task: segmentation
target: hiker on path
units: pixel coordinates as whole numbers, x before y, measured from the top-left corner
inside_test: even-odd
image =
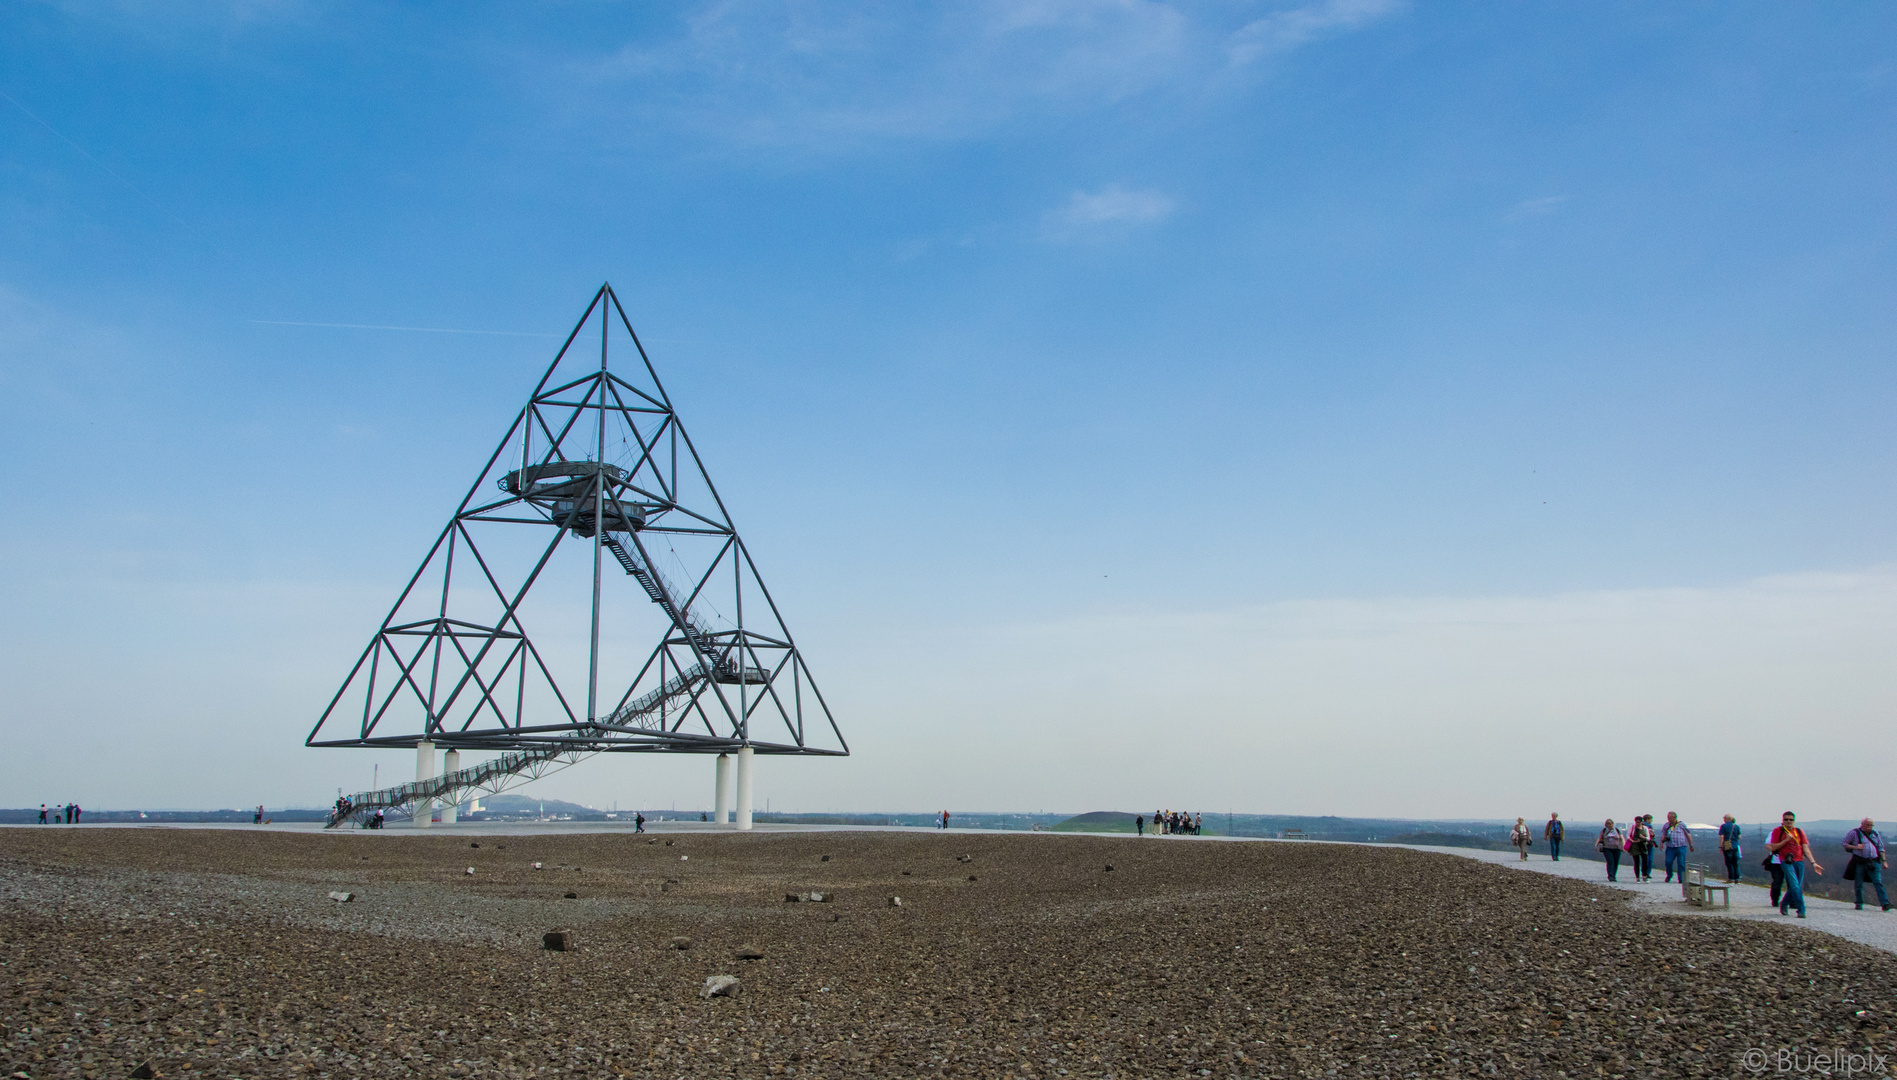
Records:
[[[1679,881],[1684,884],[1687,854],[1695,850],[1690,830],[1679,820],[1676,812],[1669,811],[1659,839],[1664,849],[1665,882],[1672,883],[1677,869]]]
[[[1531,835],[1529,830],[1525,825],[1524,818],[1519,817],[1511,830],[1510,841],[1519,851],[1521,860],[1525,861],[1529,858],[1528,851],[1531,841]]]
[[[1602,853],[1606,866],[1607,880],[1611,882],[1617,881],[1617,872],[1626,841],[1625,835],[1616,825],[1613,819],[1607,819],[1596,843],[1596,849]]]
[[[1888,869],[1887,849],[1881,835],[1877,832],[1871,819],[1865,817],[1858,828],[1845,835],[1843,847],[1852,857],[1852,862],[1846,871],[1846,877],[1854,881],[1856,909],[1863,910],[1864,886],[1866,880],[1873,884],[1883,911],[1888,912],[1892,909],[1882,878],[1882,870]]]
[[[1136,816],[1136,834],[1143,837],[1145,820],[1143,813]]]
[[[1739,861],[1742,855],[1740,841],[1742,831],[1733,814],[1726,814],[1719,829],[1719,848],[1724,858],[1726,869],[1726,879],[1729,884],[1737,884],[1740,880]]]
[[[1796,905],[1799,919],[1806,918],[1806,906],[1803,887],[1805,869],[1808,863],[1813,874],[1822,874],[1822,868],[1811,851],[1807,835],[1795,825],[1795,814],[1787,810],[1782,816],[1782,824],[1773,830],[1767,845],[1783,868],[1785,887],[1778,906],[1781,915],[1787,914],[1790,907]]]
[[[635,833],[644,833],[644,825],[646,820],[641,812],[635,812]]]
[[[48,824],[48,812],[46,804],[40,804],[38,824]]]
[[[1627,831],[1626,849],[1632,858],[1632,865],[1636,881],[1643,882],[1649,880],[1651,852],[1653,844],[1652,830],[1640,815],[1636,815]]]
[[[1561,848],[1564,836],[1564,825],[1559,819],[1558,813],[1551,813],[1550,819],[1544,827],[1544,837],[1548,842],[1552,861],[1559,861]]]

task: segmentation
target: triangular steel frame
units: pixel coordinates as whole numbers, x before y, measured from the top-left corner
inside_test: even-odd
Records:
[[[458,750],[726,753],[747,746],[757,753],[846,756],[848,746],[610,284],[598,292],[306,740],[309,747],[413,747],[423,742]],[[555,678],[576,649],[543,651],[527,633],[527,608],[557,589],[547,579],[564,574],[568,586],[590,585],[584,691],[570,696]],[[570,640],[573,609],[555,604],[533,614],[539,629]],[[623,647],[639,633],[621,625],[642,619],[657,631],[657,644],[634,651]],[[629,344],[638,361],[615,370],[616,337]],[[578,546],[590,559],[590,568],[555,556]],[[598,326],[598,363],[594,366],[583,330]],[[549,541],[528,541],[537,528]]]

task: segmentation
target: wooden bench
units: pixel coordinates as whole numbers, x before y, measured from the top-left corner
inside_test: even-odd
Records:
[[[1281,831],[1280,838],[1286,840],[1302,840],[1306,839],[1306,835],[1303,829],[1287,829]]]
[[[1730,909],[1730,885],[1725,883],[1714,883],[1706,880],[1706,872],[1704,868],[1696,867],[1688,870],[1681,883],[1684,898],[1688,902],[1701,907],[1712,907],[1712,893],[1718,893],[1723,907]]]

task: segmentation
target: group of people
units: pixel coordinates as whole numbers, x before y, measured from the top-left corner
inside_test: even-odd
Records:
[[[1678,817],[1677,812],[1668,812],[1665,823],[1656,831],[1652,814],[1636,815],[1624,829],[1612,819],[1606,820],[1594,846],[1603,856],[1609,881],[1618,881],[1618,872],[1622,856],[1627,856],[1637,882],[1650,882],[1653,874],[1653,853],[1658,848],[1663,854],[1664,882],[1685,881],[1687,855],[1697,850],[1691,830]],[[1737,881],[1737,864],[1735,855],[1728,859],[1727,871],[1729,880]],[[1725,850],[1725,832],[1722,827],[1721,849]],[[1725,820],[1732,823],[1731,814]]]
[[[1151,822],[1156,835],[1198,835],[1202,829],[1203,815],[1161,810],[1152,815]],[[1143,836],[1147,822],[1144,815],[1136,815],[1136,832]]]
[[[1593,845],[1605,861],[1607,880],[1616,882],[1623,855],[1627,857],[1638,882],[1651,882],[1654,849],[1662,851],[1664,882],[1686,881],[1686,856],[1697,850],[1692,831],[1674,812],[1668,812],[1664,823],[1656,830],[1651,813],[1634,817],[1625,828],[1607,818]],[[1770,900],[1783,916],[1796,909],[1798,919],[1807,917],[1804,890],[1807,874],[1823,875],[1806,831],[1796,825],[1795,813],[1786,811],[1767,839],[1762,865],[1771,874]],[[1888,847],[1871,819],[1865,818],[1843,838],[1842,846],[1850,858],[1843,876],[1854,883],[1856,909],[1863,910],[1865,885],[1870,884],[1883,911],[1893,910],[1882,875],[1888,868]],[[1733,815],[1725,814],[1717,833],[1727,884],[1739,883],[1743,831]],[[1542,830],[1554,860],[1559,861],[1565,827],[1554,813]],[[1518,818],[1511,832],[1511,841],[1526,860],[1533,839],[1524,819]]]
[[[330,824],[340,823],[351,815],[355,810],[353,800],[345,796],[337,799],[333,806]],[[383,810],[379,808],[362,821],[360,827],[367,829],[383,829],[385,822],[385,815]],[[261,821],[262,809],[259,806],[257,813],[259,821]]]
[[[79,823],[82,812],[82,808],[76,804],[66,804],[49,808],[47,804],[41,804],[39,810],[39,824],[49,824],[49,813],[51,823],[61,823],[70,824]]]

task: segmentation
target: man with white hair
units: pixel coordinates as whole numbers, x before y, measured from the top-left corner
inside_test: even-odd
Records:
[[[1673,882],[1676,871],[1681,882],[1685,879],[1687,852],[1695,850],[1690,831],[1679,819],[1676,812],[1668,811],[1666,823],[1660,834],[1660,841],[1664,848],[1664,869],[1666,882]]]
[[[1873,884],[1883,911],[1888,912],[1892,909],[1882,878],[1882,870],[1888,868],[1887,849],[1871,818],[1864,818],[1858,828],[1845,835],[1843,847],[1853,858],[1846,871],[1846,877],[1854,880],[1856,908],[1862,911],[1864,904],[1864,885],[1867,880]]]

